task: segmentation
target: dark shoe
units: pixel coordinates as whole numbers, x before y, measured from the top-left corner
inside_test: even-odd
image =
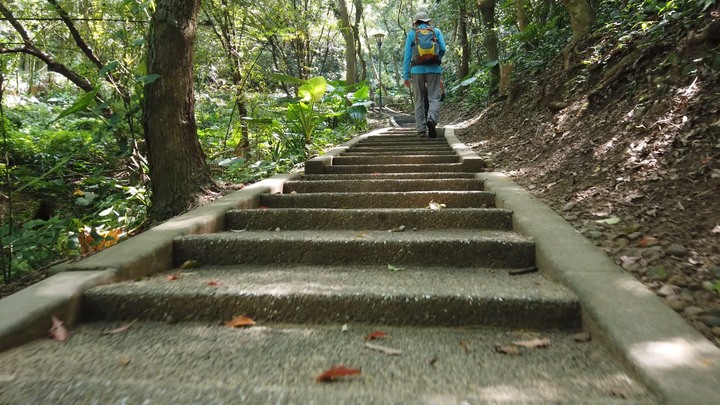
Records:
[[[430,119],[431,120],[427,120],[426,124],[428,129],[428,134],[429,138],[436,138],[437,134],[436,129],[436,122]]]

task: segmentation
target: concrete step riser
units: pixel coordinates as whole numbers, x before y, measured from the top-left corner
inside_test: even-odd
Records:
[[[449,209],[433,210],[427,209],[407,210],[389,209],[365,210],[271,209],[265,210],[233,210],[226,213],[226,230],[270,230],[278,228],[285,230],[333,229],[386,230],[398,229],[402,225],[406,231],[417,229],[467,229],[512,231],[512,211],[497,209]]]
[[[463,166],[459,163],[450,163],[448,164],[389,164],[385,165],[381,164],[373,165],[352,165],[326,166],[326,173],[333,174],[373,173],[406,173],[429,172],[463,172]]]
[[[404,155],[402,154],[391,157],[383,156],[346,156],[342,155],[333,158],[333,165],[360,165],[383,164],[427,164],[450,163],[458,163],[460,158],[456,155],[445,156],[423,155]]]
[[[402,148],[424,146],[448,147],[448,142],[444,139],[430,139],[418,138],[417,141],[408,140],[406,141],[376,141],[370,142],[364,141],[356,143],[352,148],[377,147],[383,147],[391,149],[396,148]]]
[[[361,151],[370,150],[404,150],[408,149],[431,150],[452,150],[451,146],[445,142],[424,142],[420,143],[413,143],[406,145],[389,144],[379,145],[372,143],[365,144],[359,143],[352,146],[349,150]]]
[[[442,151],[438,150],[414,150],[392,151],[360,151],[356,152],[352,151],[345,152],[340,156],[347,157],[368,157],[381,156],[390,157],[395,156],[399,157],[408,156],[457,156],[456,152],[452,150],[446,150]]]
[[[475,178],[475,173],[459,173],[429,172],[427,173],[384,173],[348,174],[304,175],[300,179],[309,181],[328,180],[352,180],[375,179],[454,179],[461,178],[470,179]]]
[[[380,265],[384,264],[500,268],[526,268],[534,265],[534,243],[526,241],[511,241],[499,239],[418,240],[374,240],[364,239],[360,233],[356,239],[328,240],[264,238],[260,236],[250,239],[219,237],[215,235],[194,235],[176,239],[174,243],[174,257],[178,266],[188,260],[196,260],[204,264],[220,265],[249,264],[297,264],[320,265],[348,265],[359,264]]]
[[[359,208],[427,208],[431,202],[445,204],[447,208],[480,208],[495,207],[495,195],[490,192],[420,192],[398,193],[322,193],[300,194],[265,194],[260,196],[260,206],[271,208],[338,208],[342,209]]]
[[[396,192],[419,191],[483,191],[483,182],[473,179],[406,179],[404,180],[354,180],[300,181],[289,181],[284,184],[284,193],[342,192]]]
[[[218,323],[243,314],[262,324],[274,322],[306,324],[331,324],[356,323],[404,326],[491,326],[544,330],[551,329],[574,330],[580,326],[580,312],[579,303],[572,301],[539,302],[519,299],[500,300],[491,298],[479,299],[475,297],[443,297],[397,295],[393,296],[308,294],[286,295],[249,293],[245,294],[231,291],[192,295],[170,292],[162,296],[139,295],[128,301],[126,294],[113,294],[95,290],[84,295],[84,318],[91,320],[130,320],[135,319],[161,321],[200,321]]]

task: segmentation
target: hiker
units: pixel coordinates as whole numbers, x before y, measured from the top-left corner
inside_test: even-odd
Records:
[[[436,129],[441,96],[441,75],[442,71],[441,60],[447,50],[441,31],[431,25],[431,18],[424,12],[419,12],[414,16],[412,29],[408,34],[405,46],[404,59],[404,83],[406,87],[411,88],[415,102],[415,114],[416,128],[419,136],[427,135],[434,139],[437,135]],[[427,102],[427,113],[425,106]]]

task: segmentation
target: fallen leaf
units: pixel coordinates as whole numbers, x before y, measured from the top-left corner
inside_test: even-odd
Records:
[[[711,231],[711,233],[716,234],[720,233],[720,225],[715,225],[715,226]]]
[[[546,337],[547,338],[539,338],[522,341],[513,342],[513,345],[518,346],[529,348],[547,348],[550,344],[550,339]]]
[[[341,332],[345,333],[349,332],[349,328],[347,324],[344,324],[341,329]]]
[[[575,342],[582,343],[586,343],[591,341],[592,339],[590,333],[586,332],[583,332],[573,335],[573,339]]]
[[[595,222],[600,224],[613,225],[617,224],[621,222],[621,220],[619,217],[613,216],[612,217],[605,219],[600,220],[596,220]]]
[[[201,266],[201,264],[199,261],[191,259],[186,261],[179,267],[184,270],[189,269],[196,268]]]
[[[428,206],[429,209],[434,210],[445,208],[446,208],[446,204],[436,203],[433,201],[431,201]]]
[[[406,269],[402,267],[397,267],[390,264],[387,264],[388,270],[392,271],[394,272],[403,271]]]
[[[123,333],[127,331],[137,320],[134,320],[129,323],[123,326],[113,329],[101,332],[101,334],[106,335],[113,335]]]
[[[520,355],[521,353],[519,348],[514,346],[506,345],[496,345],[494,348],[495,351],[499,353],[510,355]]]
[[[120,365],[124,367],[128,365],[131,361],[130,357],[124,356],[122,357],[121,357],[119,361]]]
[[[220,282],[214,280],[210,280],[212,281],[208,281],[207,284],[209,286],[217,287],[218,286],[222,286],[223,284],[224,283]]]
[[[647,236],[638,241],[637,246],[643,248],[659,245],[659,241],[655,238],[650,236]]]
[[[435,367],[435,364],[438,360],[437,356],[433,356],[429,361],[429,364],[433,367]]]
[[[65,325],[63,321],[62,321],[54,315],[52,317],[52,325],[49,331],[50,337],[55,340],[60,342],[65,341],[69,338],[69,332]]]
[[[389,355],[399,355],[403,352],[399,349],[392,348],[384,346],[374,344],[367,342],[366,341],[365,346],[365,347],[372,350],[380,351]]]
[[[245,327],[253,326],[256,322],[252,319],[248,317],[244,316],[236,316],[236,317],[230,320],[225,322],[225,325],[232,328]]]
[[[358,369],[349,368],[342,365],[338,365],[330,368],[315,378],[317,382],[330,382],[338,380],[338,379],[350,376],[360,375],[362,370]]]
[[[168,281],[172,281],[177,280],[181,277],[177,274],[171,274],[173,275],[169,275],[166,277]]]
[[[380,331],[374,331],[366,336],[365,339],[367,341],[382,338],[389,337],[389,336],[386,332]]]
[[[468,342],[464,341],[460,341],[459,344],[464,350],[466,354],[469,354],[471,350],[469,345]]]

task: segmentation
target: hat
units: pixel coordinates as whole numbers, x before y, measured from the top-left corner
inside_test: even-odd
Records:
[[[413,20],[413,22],[415,22],[419,21],[427,23],[427,22],[431,21],[431,19],[426,12],[418,12],[415,16]]]

